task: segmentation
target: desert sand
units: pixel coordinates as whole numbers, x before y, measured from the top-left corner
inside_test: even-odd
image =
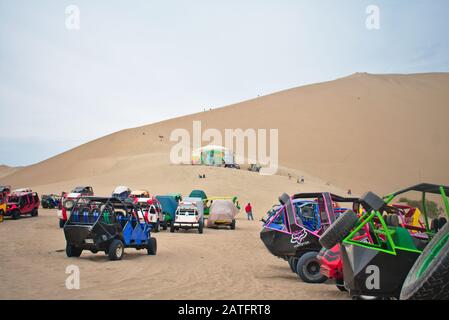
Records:
[[[77,185],[92,185],[98,195],[107,195],[118,185],[147,189],[153,194],[180,192],[185,195],[193,189],[204,189],[209,196],[238,195],[241,203],[252,202],[256,221],[246,222],[243,211],[239,214],[235,231],[206,229],[202,236],[192,231],[172,234],[165,232],[155,234],[158,241],[158,255],[153,257],[129,248],[122,262],[109,262],[103,254],[83,253],[80,259],[67,259],[64,252],[65,242],[63,232],[59,229],[55,210],[40,210],[39,218],[26,218],[16,221],[8,220],[0,225],[0,240],[4,245],[0,255],[0,270],[15,270],[0,274],[0,298],[22,299],[29,298],[69,299],[73,298],[204,299],[342,299],[348,296],[338,291],[331,283],[319,285],[306,284],[290,271],[287,263],[270,255],[259,239],[260,219],[283,192],[292,193],[324,190],[344,195],[349,187],[357,194],[370,190],[383,193],[422,181],[449,184],[449,172],[445,167],[449,161],[449,132],[445,123],[449,117],[449,74],[387,75],[355,74],[345,78],[325,83],[296,88],[226,107],[122,131],[96,140],[37,164],[18,169],[0,168],[0,184],[10,184],[14,187],[29,186],[40,193],[57,193],[68,191]],[[265,176],[242,170],[169,164],[170,143],[167,139],[174,128],[192,129],[192,120],[201,120],[204,128],[279,128],[279,159],[281,167],[277,175]],[[65,289],[65,268],[71,264],[79,265],[81,272],[81,290]],[[305,184],[299,186],[295,179],[300,176],[305,176]],[[206,174],[207,179],[198,179],[198,173]],[[286,173],[293,174],[290,181]]]

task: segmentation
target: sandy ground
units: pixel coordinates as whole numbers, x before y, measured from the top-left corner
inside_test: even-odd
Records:
[[[158,252],[156,256],[148,256],[145,251],[127,249],[123,261],[110,262],[103,253],[93,254],[89,252],[83,253],[80,258],[67,258],[64,251],[65,243],[63,232],[57,225],[55,210],[46,210],[42,209],[38,218],[26,218],[16,221],[6,220],[0,227],[0,241],[4,244],[0,258],[0,269],[10,271],[0,273],[0,299],[345,299],[347,295],[339,292],[332,284],[311,285],[303,283],[296,275],[291,272],[287,263],[268,254],[259,238],[260,222],[247,222],[241,215],[237,222],[237,229],[233,231],[208,229],[201,236],[193,231],[172,233],[163,231],[154,235],[158,242]],[[69,290],[65,288],[66,268],[69,264],[80,267],[80,290]]]
[[[59,229],[56,210],[41,210],[38,218],[25,218],[15,221],[9,219],[0,224],[0,241],[5,244],[0,254],[0,270],[14,270],[14,272],[0,273],[0,299],[194,299],[345,299],[347,295],[340,293],[333,284],[312,285],[303,283],[297,276],[291,272],[287,263],[271,255],[264,246],[259,237],[262,224],[259,220],[283,192],[290,193],[325,189],[342,194],[343,191],[333,186],[327,186],[319,179],[306,176],[306,184],[300,185],[284,176],[264,176],[244,170],[190,166],[174,166],[167,164],[165,154],[152,154],[126,159],[125,163],[116,163],[113,170],[93,176],[41,186],[31,185],[39,193],[57,192],[70,189],[84,182],[93,186],[97,195],[109,195],[115,185],[127,184],[133,188],[145,188],[155,195],[170,192],[181,192],[185,195],[195,188],[204,189],[209,196],[238,195],[241,203],[251,202],[254,210],[255,221],[248,222],[241,211],[238,216],[236,230],[224,229],[220,230],[208,229],[201,236],[194,231],[172,233],[164,231],[154,234],[158,242],[158,255],[149,257],[144,251],[128,250],[123,261],[110,262],[103,253],[83,253],[80,259],[66,257],[64,232]],[[66,267],[72,264],[79,266],[81,274],[81,290],[69,290],[65,289]],[[197,179],[199,173],[206,173],[206,179]]]

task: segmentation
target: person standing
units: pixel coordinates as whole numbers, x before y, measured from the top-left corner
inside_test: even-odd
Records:
[[[245,212],[246,210],[248,220],[254,220],[252,212],[252,207],[250,203],[248,203],[245,207]]]

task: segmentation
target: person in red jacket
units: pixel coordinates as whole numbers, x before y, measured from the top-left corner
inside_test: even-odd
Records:
[[[252,212],[252,207],[250,203],[248,203],[245,207],[245,212],[246,210],[248,220],[254,220]]]

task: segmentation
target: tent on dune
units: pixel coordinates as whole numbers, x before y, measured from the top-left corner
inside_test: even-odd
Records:
[[[192,151],[192,155],[191,159],[193,165],[199,165],[220,166],[226,164],[234,164],[234,157],[232,152],[228,149],[224,147],[215,145],[207,145],[209,146],[202,147]]]

